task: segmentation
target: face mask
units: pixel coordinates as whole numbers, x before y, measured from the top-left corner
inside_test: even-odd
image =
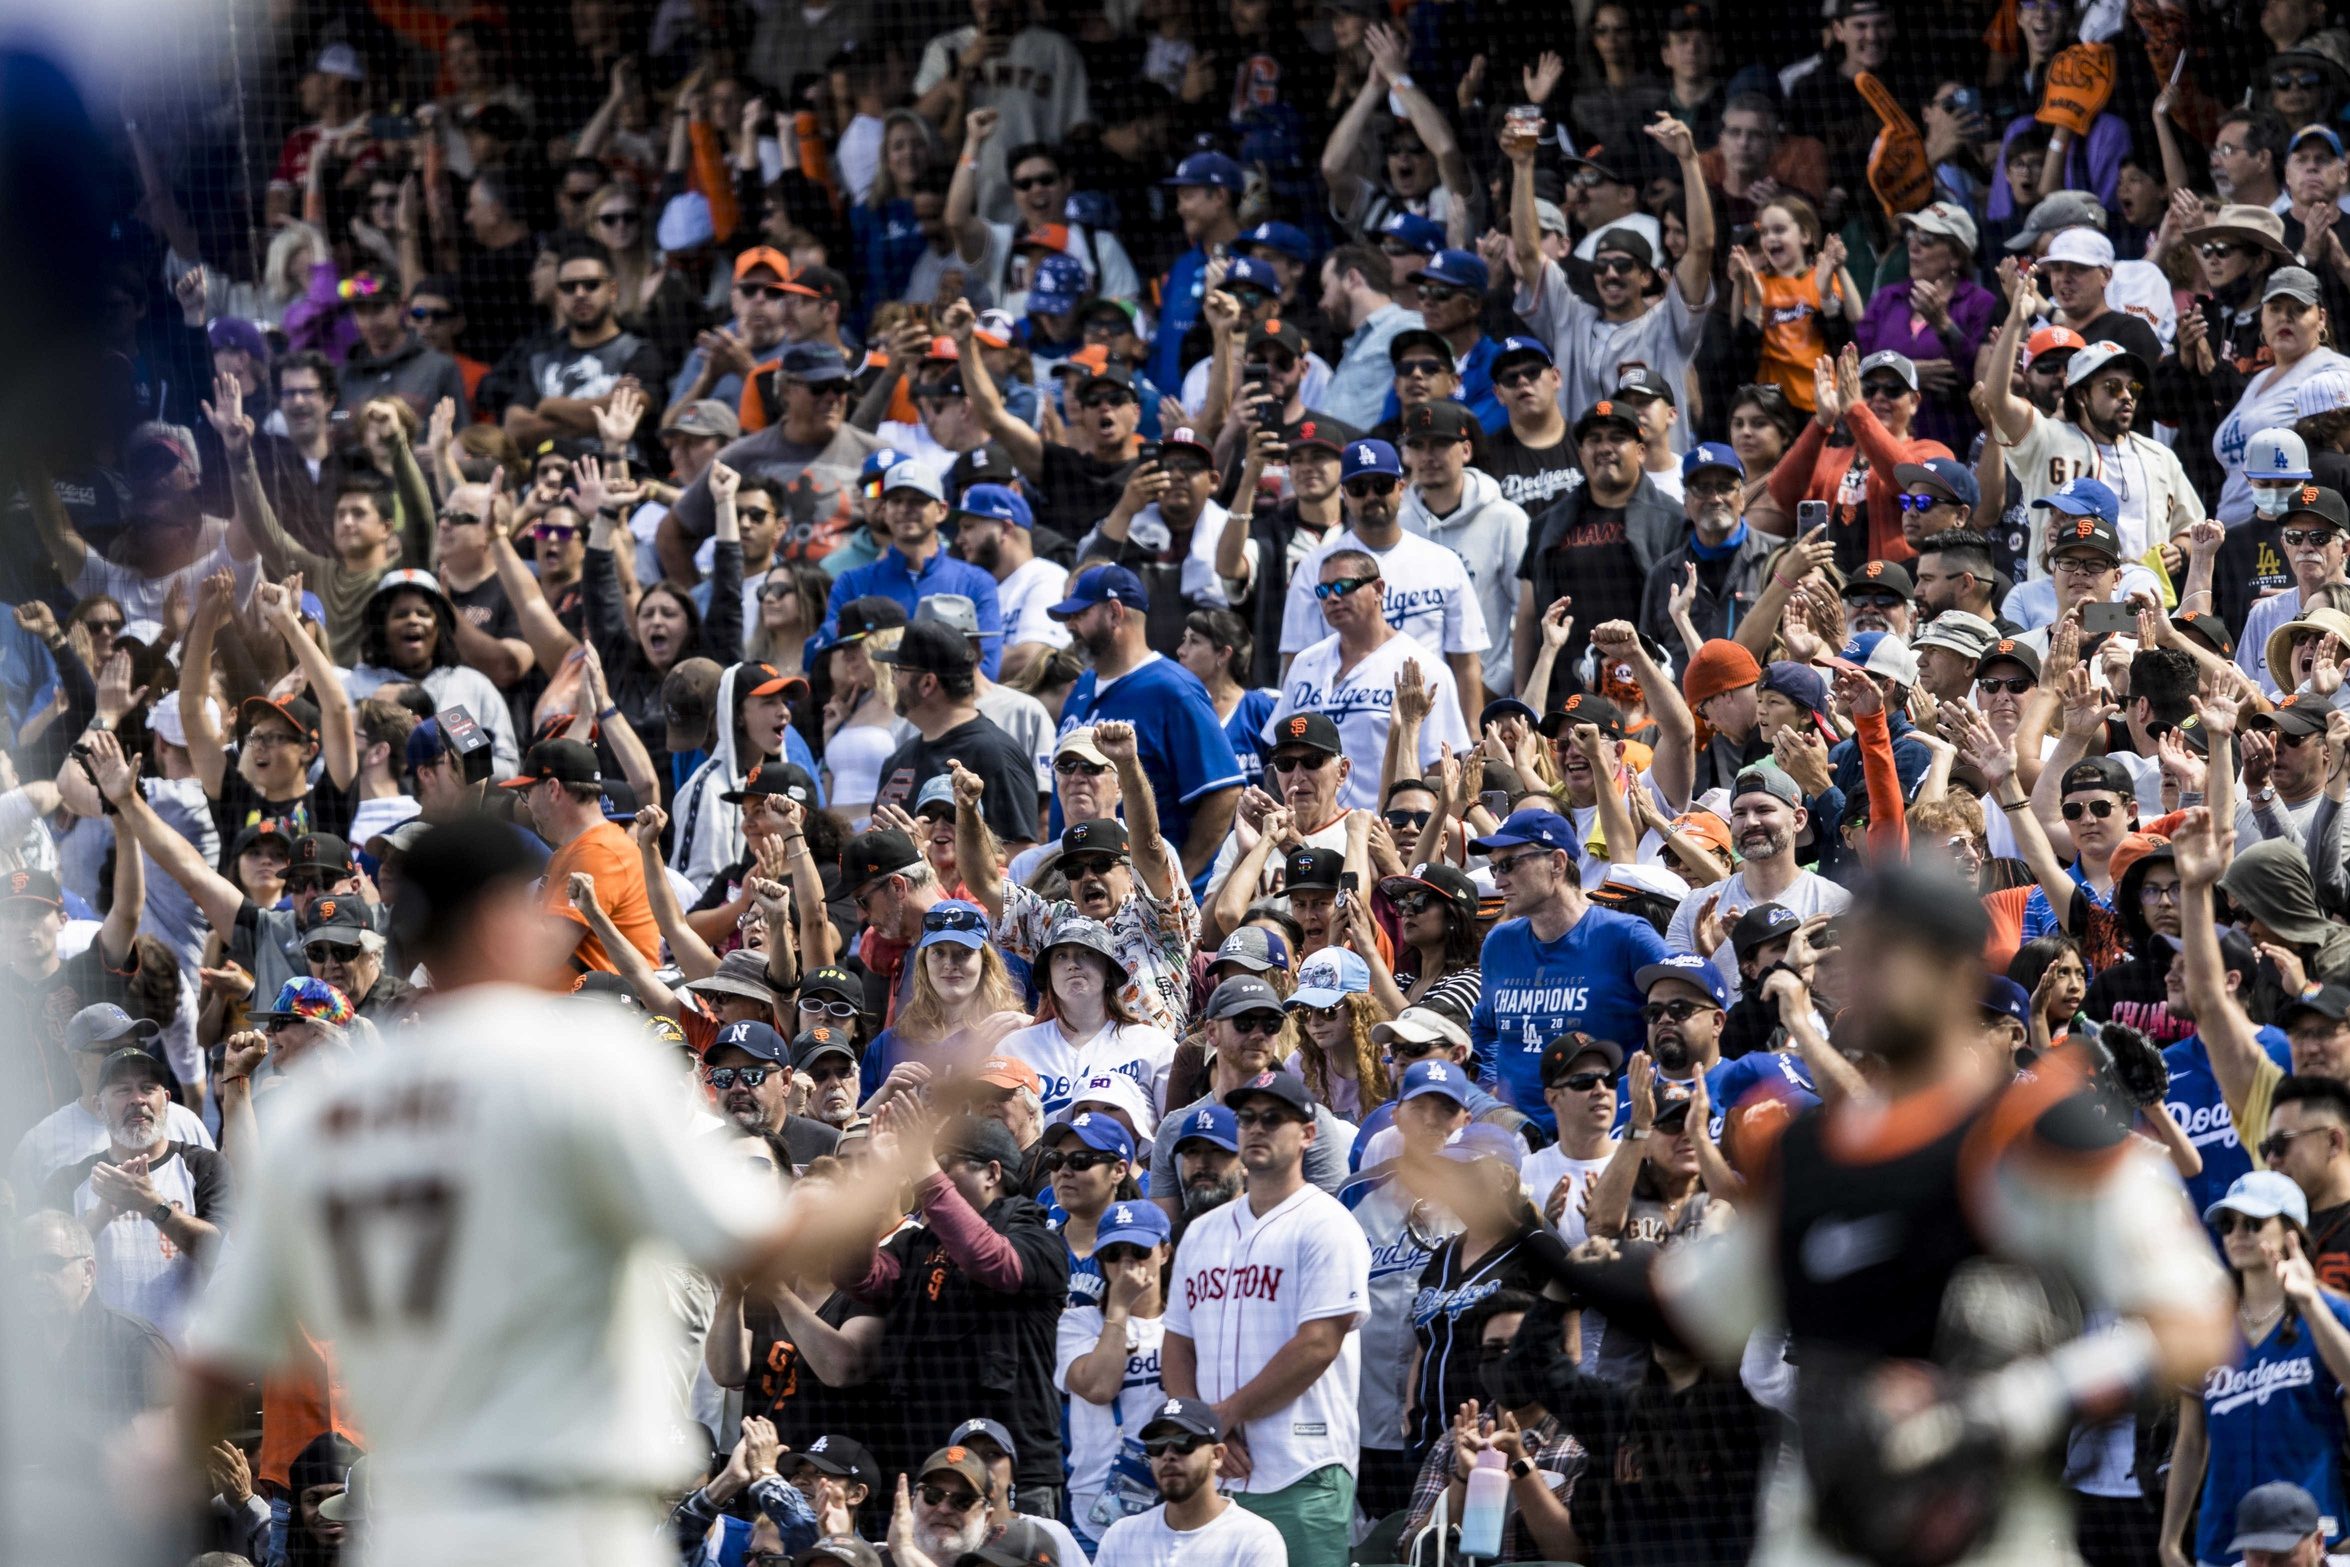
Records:
[[[2290,509],[2296,492],[2293,488],[2279,489],[2266,489],[2256,488],[2251,491],[2257,515],[2267,518],[2282,518]]]

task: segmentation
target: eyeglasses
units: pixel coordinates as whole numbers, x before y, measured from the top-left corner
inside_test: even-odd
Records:
[[[2330,546],[2338,535],[2335,529],[2285,529],[2280,532],[2281,541],[2289,547],[2324,548]]]
[[[2206,261],[2217,261],[2250,254],[2253,247],[2226,241],[2207,241],[2195,247],[2199,256]]]
[[[1527,864],[1544,859],[1551,851],[1525,853],[1506,857],[1496,857],[1488,859],[1488,868],[1495,877],[1511,877]]]
[[[1979,692],[1988,695],[2004,692],[2019,696],[2026,694],[2035,687],[2036,682],[2028,676],[2002,677],[1986,676],[1976,679],[1976,686]]]
[[[1061,183],[1063,177],[1056,172],[1051,174],[1030,176],[1012,179],[1011,184],[1015,190],[1024,191],[1052,187]]]
[[[1121,862],[1116,856],[1104,854],[1062,858],[1061,865],[1066,879],[1072,882],[1084,879],[1105,877],[1117,869]]]
[[[1096,776],[1111,771],[1108,765],[1091,763],[1076,757],[1063,757],[1055,760],[1053,766],[1055,773],[1064,776]]]
[[[1905,513],[1924,513],[1946,502],[1944,497],[1923,492],[1905,492],[1897,497],[1901,510]]]
[[[248,749],[261,750],[299,746],[303,741],[303,737],[284,731],[259,731],[247,735],[243,743]]]
[[[320,942],[308,945],[305,949],[306,953],[315,960],[350,964],[361,957],[365,949],[361,946],[336,943]]]
[[[1349,595],[1364,587],[1379,583],[1382,579],[1376,576],[1346,577],[1315,585],[1313,592],[1316,599],[1325,602]]]
[[[1452,366],[1431,358],[1413,358],[1397,362],[1394,373],[1399,377],[1408,376],[1429,377],[1452,373]]]
[[[1187,1456],[1211,1444],[1208,1438],[1196,1435],[1185,1435],[1177,1437],[1163,1437],[1144,1440],[1142,1444],[1147,1455],[1153,1458],[1169,1456]]]
[[[2108,558],[2099,556],[2067,555],[2055,557],[2051,565],[2056,572],[2076,576],[2093,576],[2116,568],[2118,563]]]
[[[2258,1151],[2264,1160],[2272,1164],[2289,1153],[2292,1140],[2304,1136],[2326,1132],[2332,1129],[2322,1126],[2306,1128],[2298,1131],[2274,1131],[2258,1145]]]
[[[1066,1153],[1057,1150],[1044,1154],[1039,1161],[1040,1169],[1049,1176],[1065,1169],[1074,1174],[1082,1174],[1123,1162],[1120,1156],[1106,1151],[1088,1150]]]
[[[2061,806],[2061,814],[2066,821],[2079,821],[2085,814],[2101,821],[2109,818],[2120,808],[2115,801],[2101,799],[2086,802],[2068,801]]]
[[[1317,752],[1291,753],[1275,757],[1268,765],[1274,771],[1284,773],[1303,771],[1318,772],[1330,761],[1328,754]]]
[[[1345,481],[1344,490],[1349,497],[1360,500],[1385,496],[1394,492],[1400,486],[1400,480],[1391,476],[1380,475],[1359,477]]]
[[[925,1505],[933,1507],[947,1506],[959,1512],[969,1512],[981,1504],[983,1498],[976,1493],[958,1489],[951,1489],[925,1484],[920,1487],[921,1499]]]
[[[111,636],[124,630],[125,620],[118,618],[90,617],[84,619],[82,625],[95,635]]]
[[[605,286],[605,279],[572,279],[570,280],[559,280],[556,286],[560,293],[567,296],[585,295]]]
[[[1514,367],[1494,378],[1494,385],[1505,390],[1512,390],[1537,383],[1547,367],[1536,365],[1524,365]]]
[[[1711,1004],[1682,999],[1672,1001],[1646,1004],[1641,1009],[1644,1020],[1652,1024],[1665,1021],[1680,1023],[1701,1012],[1720,1010]]]
[[[1286,1020],[1282,1014],[1261,1011],[1244,1014],[1228,1020],[1228,1025],[1236,1034],[1246,1037],[1270,1037],[1280,1032]]]
[[[748,1088],[761,1087],[775,1068],[762,1065],[754,1066],[713,1068],[705,1071],[705,1079],[712,1087],[724,1092],[739,1083]]]
[[[1247,1109],[1234,1112],[1234,1120],[1237,1126],[1244,1129],[1271,1129],[1292,1123],[1303,1124],[1303,1118],[1278,1110],[1264,1110]]]
[[[1582,1093],[1610,1083],[1609,1075],[1601,1071],[1582,1071],[1552,1079],[1545,1083],[1546,1088],[1564,1088],[1573,1092]]]
[[[1639,263],[1629,257],[1606,257],[1595,259],[1591,266],[1594,275],[1607,276],[1630,275],[1641,269]]]
[[[2325,79],[2322,73],[2314,70],[2281,70],[2270,73],[2269,84],[2272,91],[2282,91],[2295,89],[2310,90],[2320,87]]]

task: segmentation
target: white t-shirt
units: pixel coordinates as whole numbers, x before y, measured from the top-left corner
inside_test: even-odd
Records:
[[[1066,585],[1070,574],[1068,569],[1042,557],[1035,557],[998,582],[997,589],[1004,631],[1002,643],[1007,649],[1025,643],[1039,643],[1056,648],[1069,646],[1073,637],[1066,626],[1050,617],[1047,611],[1066,596]]]
[[[1802,918],[1841,912],[1851,901],[1849,890],[1811,871],[1801,871],[1787,888],[1775,896],[1762,897],[1749,890],[1742,870],[1727,881],[1693,889],[1681,902],[1668,926],[1666,942],[1673,951],[1695,951],[1694,928],[1701,910],[1719,895],[1713,909],[1725,931],[1750,907],[1767,901],[1789,909]],[[1733,1004],[1742,992],[1735,949],[1725,940],[1712,959],[1726,982]]]
[[[160,624],[173,586],[184,584],[189,602],[195,602],[203,580],[217,570],[227,568],[234,577],[235,603],[244,604],[259,580],[261,565],[258,556],[240,560],[227,548],[228,522],[208,518],[201,524],[195,562],[177,571],[152,577],[111,560],[90,548],[71,585],[77,598],[104,595],[115,599],[123,608],[127,622],[152,621]]]
[[[429,1001],[400,1048],[359,1051],[286,1087],[190,1336],[195,1357],[253,1373],[281,1362],[304,1330],[331,1341],[368,1445],[378,1507],[450,1515],[513,1506],[513,1485],[536,1483],[568,1493],[644,1491],[681,1482],[690,1466],[666,1436],[678,1411],[671,1365],[679,1325],[664,1293],[665,1262],[730,1272],[779,1220],[781,1188],[729,1152],[731,1140],[695,1136],[688,1082],[629,1023],[598,1007],[504,985],[472,988]]]
[[[1031,755],[1035,767],[1039,794],[1050,795],[1053,786],[1051,766],[1055,732],[1052,714],[1031,694],[992,682],[975,698],[979,712]]]
[[[1073,1103],[1076,1089],[1095,1075],[1115,1071],[1134,1079],[1156,1112],[1164,1109],[1164,1086],[1176,1046],[1172,1036],[1151,1026],[1107,1023],[1092,1037],[1076,1044],[1069,1041],[1059,1022],[1048,1020],[1006,1035],[998,1044],[996,1053],[1017,1058],[1034,1068],[1041,1080],[1043,1108],[1048,1120]]]
[[[1537,1211],[1547,1216],[1550,1199],[1561,1181],[1569,1182],[1569,1193],[1555,1231],[1570,1249],[1588,1239],[1586,1206],[1592,1186],[1611,1159],[1616,1140],[1611,1138],[1608,1152],[1591,1159],[1571,1158],[1555,1143],[1528,1155],[1521,1170],[1522,1183]]]
[[[1385,752],[1396,690],[1406,661],[1415,661],[1432,697],[1431,712],[1420,728],[1418,768],[1433,771],[1448,743],[1456,754],[1465,753],[1473,740],[1461,711],[1456,682],[1445,660],[1409,634],[1396,634],[1342,675],[1339,668],[1345,655],[1334,632],[1296,654],[1283,681],[1275,708],[1260,731],[1270,757],[1280,725],[1293,713],[1320,711],[1335,723],[1352,766],[1339,798],[1344,807],[1379,809],[1381,764]],[[1457,565],[1457,557],[1440,549],[1442,554]]]
[[[1274,1524],[1238,1505],[1229,1503],[1219,1515],[1200,1529],[1180,1533],[1166,1525],[1164,1506],[1116,1522],[1103,1536],[1094,1556],[1095,1567],[1288,1567],[1286,1540]]]
[[[1343,808],[1330,821],[1317,829],[1300,834],[1302,847],[1334,849],[1343,853],[1346,847],[1349,811]],[[1209,871],[1207,902],[1212,903],[1223,883],[1241,857],[1237,834],[1228,833]],[[1276,851],[1268,857],[1262,882],[1254,896],[1269,896],[1278,890],[1285,857]]]
[[[27,1131],[15,1147],[8,1166],[8,1177],[21,1208],[32,1206],[49,1178],[62,1169],[108,1151],[112,1143],[103,1118],[77,1099],[53,1111]],[[174,1100],[166,1105],[164,1136],[169,1140],[211,1150],[216,1146],[211,1132],[194,1112]]]
[[[1260,1494],[1275,1492],[1328,1465],[1353,1466],[1358,1457],[1359,1328],[1367,1312],[1369,1248],[1361,1228],[1338,1200],[1309,1182],[1259,1219],[1245,1194],[1200,1218],[1187,1230],[1178,1249],[1165,1324],[1167,1333],[1189,1338],[1195,1347],[1198,1395],[1211,1402],[1223,1401],[1265,1369],[1307,1322],[1342,1317],[1348,1326],[1339,1353],[1327,1369],[1288,1406],[1243,1424],[1253,1472],[1229,1489]]]
[[[1071,1516],[1092,1529],[1091,1510],[1106,1484],[1124,1438],[1138,1435],[1165,1397],[1160,1378],[1164,1318],[1128,1318],[1126,1325],[1128,1356],[1124,1379],[1111,1405],[1095,1404],[1068,1391],[1067,1378],[1072,1365],[1095,1349],[1103,1330],[1104,1312],[1096,1306],[1073,1306],[1063,1312],[1058,1326],[1054,1386],[1068,1396],[1066,1407],[1068,1483]]]
[[[1489,628],[1466,566],[1451,549],[1406,531],[1387,550],[1372,549],[1349,527],[1307,556],[1292,573],[1284,610],[1280,652],[1297,654],[1331,633],[1314,594],[1325,555],[1338,550],[1361,550],[1379,561],[1385,618],[1392,627],[1445,654],[1482,653],[1492,644]],[[1377,752],[1370,759],[1370,772],[1377,773]]]

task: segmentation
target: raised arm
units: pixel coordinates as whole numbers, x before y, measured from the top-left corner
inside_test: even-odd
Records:
[[[1710,299],[1715,242],[1715,220],[1709,187],[1704,177],[1690,128],[1676,117],[1660,112],[1656,121],[1643,129],[1674,158],[1679,169],[1684,197],[1687,241],[1683,256],[1674,268],[1675,282],[1685,304],[1693,311],[1704,311]]]
[[[1652,778],[1676,811],[1686,808],[1695,775],[1695,729],[1693,717],[1675,682],[1660,669],[1629,621],[1612,621],[1593,628],[1591,640],[1605,658],[1619,659],[1631,666],[1659,732],[1651,767]]]
[[[599,653],[591,646],[582,648],[582,672],[588,707],[620,766],[625,780],[640,803],[657,801],[660,796],[659,778],[647,750],[624,711],[611,700]]]
[[[1355,171],[1359,146],[1374,113],[1384,108],[1389,82],[1379,64],[1382,45],[1391,61],[1401,59],[1401,46],[1381,24],[1375,23],[1366,28],[1365,45],[1372,53],[1372,67],[1366,74],[1361,87],[1334,127],[1319,160],[1323,184],[1334,198],[1355,190],[1359,177]],[[1355,198],[1350,194],[1346,196],[1348,219],[1354,216]]]
[[[639,848],[649,905],[675,965],[687,981],[714,974],[719,966],[719,955],[694,931],[686,919],[667,874],[660,845],[668,824],[665,814],[658,805],[643,805],[629,829]]]
[[[1163,903],[1174,898],[1178,869],[1163,837],[1153,789],[1141,764],[1134,727],[1125,721],[1107,720],[1095,724],[1094,745],[1112,763],[1118,778],[1134,869],[1153,899]]]
[[[1511,167],[1510,224],[1511,256],[1522,288],[1529,295],[1538,294],[1547,260],[1540,250],[1539,216],[1536,210],[1535,159],[1540,143],[1538,129],[1508,120],[1500,133],[1500,146]]]
[[[136,770],[123,762],[119,744],[111,735],[90,735],[99,788],[116,810],[118,825],[128,829],[139,847],[188,893],[212,926],[225,939],[232,931],[247,900],[241,890],[218,874],[189,841],[155,815],[138,788]]]
[[[1438,169],[1440,179],[1450,199],[1446,239],[1450,246],[1466,248],[1473,234],[1470,221],[1476,190],[1471,170],[1450,124],[1440,107],[1409,73],[1405,38],[1390,26],[1374,23],[1366,32],[1366,42],[1375,66],[1373,82],[1383,76]]]
[[[988,225],[977,213],[977,170],[986,143],[997,129],[1001,111],[993,108],[977,108],[967,113],[964,120],[964,141],[950,183],[943,216],[947,231],[955,237],[958,255],[965,264],[974,266],[985,259],[989,238]]]
[[[77,581],[90,554],[87,543],[75,529],[62,503],[58,500],[48,473],[40,464],[27,463],[20,479],[40,540],[59,577],[70,586]]]
[[[354,707],[329,657],[302,627],[299,618],[301,579],[298,573],[282,585],[263,582],[256,587],[255,599],[264,621],[285,643],[309,686],[320,713],[321,758],[337,789],[348,789],[358,774],[358,751]]]
[[[2217,935],[2212,895],[2232,853],[2233,828],[2206,806],[2188,810],[2172,835],[2174,859],[2180,878],[2180,954],[2186,964],[2186,988],[2214,1075],[2232,1112],[2246,1105],[2261,1066],[2267,1058],[2258,1041],[2255,1026],[2230,986]]]
[[[2011,445],[2028,433],[2038,415],[2029,402],[2016,394],[2013,381],[2020,350],[2030,323],[2044,309],[2035,276],[2022,271],[2015,257],[2000,262],[1999,278],[2009,309],[1992,341],[1989,363],[1985,367],[1984,385],[1995,433],[2003,444]]]
[[[144,856],[118,847],[111,887],[111,902],[96,938],[101,957],[109,968],[121,973],[130,964],[145,897]],[[109,731],[93,729],[83,736],[103,794],[110,787],[137,793],[138,765],[125,759],[118,738]]]
[[[1004,912],[1004,884],[998,847],[981,811],[986,781],[957,761],[949,760],[956,807],[957,869],[973,899],[987,912],[991,924],[1002,920]]]
[[[2066,866],[2045,833],[2016,772],[2015,752],[1993,732],[1987,721],[1967,703],[1951,703],[1943,709],[1943,718],[1962,757],[1989,782],[1988,799],[2006,816],[2019,851],[2041,887],[2061,928],[2070,929],[2076,889]]]
[[[193,768],[207,795],[217,800],[222,792],[228,761],[224,740],[210,701],[214,647],[220,624],[230,611],[234,593],[234,577],[225,567],[208,575],[201,584],[196,611],[185,642],[177,700]]]
[[[1610,741],[1594,724],[1576,723],[1570,731],[1572,742],[1585,757],[1594,779],[1597,817],[1607,848],[1607,859],[1614,864],[1632,864],[1638,859],[1639,834],[1634,826],[1623,788],[1617,783],[1622,774],[1620,745]],[[1642,787],[1635,778],[1629,786],[1635,790]]]
[[[1014,464],[1031,483],[1043,481],[1044,442],[1040,433],[1009,413],[980,356],[974,349],[972,336],[976,317],[967,300],[958,299],[948,307],[941,321],[942,328],[957,343],[968,402],[991,438],[1003,445]]]
[[[668,1016],[678,1016],[684,1003],[661,981],[655,968],[617,927],[600,905],[592,876],[583,872],[572,872],[565,888],[572,908],[613,959],[616,971],[649,1010]]]

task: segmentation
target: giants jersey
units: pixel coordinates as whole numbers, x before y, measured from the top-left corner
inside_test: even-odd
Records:
[[[710,1138],[694,1136],[687,1086],[665,1055],[614,1013],[532,991],[495,985],[429,1003],[400,1045],[362,1053],[291,1085],[274,1111],[250,1193],[190,1337],[195,1356],[249,1371],[274,1365],[297,1340],[297,1324],[332,1343],[360,1425],[368,1434],[376,1503],[386,1514],[511,1502],[517,1497],[651,1491],[675,1480],[683,1453],[666,1439],[681,1412],[668,1368],[680,1327],[663,1301],[662,1254],[715,1271],[731,1267],[777,1223],[781,1188]]]
[[[1353,1217],[1339,1201],[1309,1183],[1259,1219],[1245,1194],[1199,1218],[1183,1235],[1175,1260],[1164,1331],[1192,1340],[1196,1355],[1198,1395],[1212,1402],[1227,1398],[1263,1370],[1307,1322],[1338,1316],[1349,1324],[1339,1355],[1291,1405],[1243,1424],[1253,1469],[1248,1479],[1226,1488],[1268,1494],[1332,1463],[1354,1466],[1359,1448],[1358,1406],[1360,1333],[1368,1302],[1369,1244]]]

